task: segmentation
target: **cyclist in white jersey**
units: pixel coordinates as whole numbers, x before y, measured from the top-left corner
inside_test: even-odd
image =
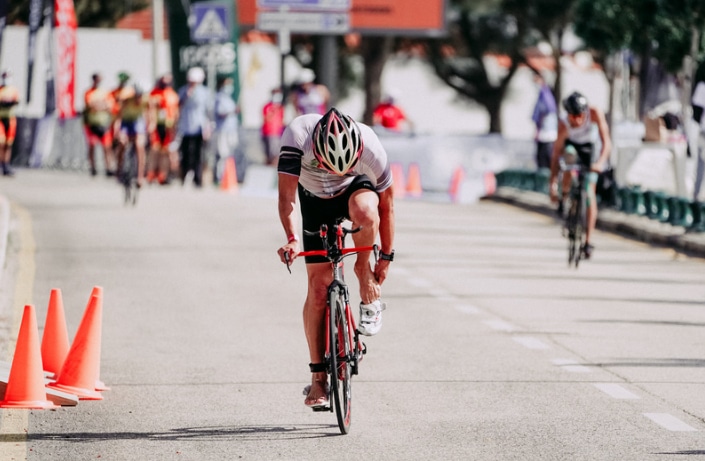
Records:
[[[563,106],[567,113],[567,117],[559,121],[558,137],[554,145],[551,162],[551,173],[549,183],[550,197],[554,203],[558,201],[559,213],[562,214],[563,199],[558,200],[557,191],[557,178],[559,170],[559,160],[567,146],[572,146],[577,152],[580,162],[589,168],[590,172],[586,174],[585,179],[587,190],[588,207],[586,211],[587,225],[585,246],[581,250],[588,259],[595,248],[590,242],[590,238],[595,228],[597,216],[596,185],[599,173],[603,171],[607,163],[611,149],[611,138],[604,113],[599,109],[588,104],[587,98],[578,92],[574,92],[563,101]],[[562,193],[564,198],[570,187],[571,177],[569,172],[562,179]]]
[[[358,329],[362,334],[371,336],[379,331],[385,305],[380,300],[382,284],[386,278],[390,263],[393,259],[394,219],[392,178],[386,153],[375,133],[370,127],[360,124],[333,108],[324,115],[310,114],[299,116],[293,120],[282,135],[278,171],[278,207],[280,219],[287,237],[287,243],[278,249],[278,253],[282,261],[293,260],[300,251],[302,241],[304,250],[323,249],[320,237],[303,235],[303,242],[297,231],[296,203],[297,191],[301,210],[303,229],[316,232],[324,222],[330,228],[341,218],[350,219],[353,228],[362,227],[361,231],[352,234],[355,246],[372,246],[380,234],[380,258],[372,268],[370,261],[371,252],[358,252],[354,270],[359,282],[361,302]],[[323,363],[325,347],[325,312],[327,288],[332,280],[328,259],[317,256],[307,256],[308,291],[303,311],[304,327],[310,354],[312,383],[306,392],[305,406],[314,408],[327,406],[327,377]]]

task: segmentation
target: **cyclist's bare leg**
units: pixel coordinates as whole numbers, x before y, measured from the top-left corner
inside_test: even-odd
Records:
[[[378,210],[379,198],[376,193],[368,189],[361,189],[354,192],[349,199],[349,214],[354,228],[363,227],[360,231],[352,235],[356,247],[374,245],[379,227],[379,214]],[[359,281],[361,301],[366,304],[371,303],[380,298],[381,294],[380,286],[374,275],[373,268],[370,264],[371,251],[358,253],[354,268],[357,277]]]
[[[589,244],[592,233],[596,226],[598,210],[596,196],[596,183],[591,182],[588,187],[587,201],[589,202],[586,211],[586,219],[587,223],[586,236],[586,244]]]
[[[134,136],[134,139],[137,157],[137,185],[141,187],[145,173],[146,154],[145,149],[145,135],[139,134]]]
[[[308,291],[303,311],[304,328],[309,350],[311,364],[323,363],[325,352],[325,310],[327,302],[327,286],[333,281],[329,263],[314,263],[306,264],[308,279]],[[325,403],[327,396],[326,387],[327,377],[325,372],[312,373],[312,381],[310,389],[304,404],[311,405],[318,403]]]

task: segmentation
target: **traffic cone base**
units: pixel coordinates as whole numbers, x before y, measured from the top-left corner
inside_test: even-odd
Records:
[[[93,389],[82,388],[58,383],[54,382],[55,383],[51,383],[47,386],[49,389],[53,389],[69,393],[77,396],[81,400],[103,400],[103,397],[100,392]]]

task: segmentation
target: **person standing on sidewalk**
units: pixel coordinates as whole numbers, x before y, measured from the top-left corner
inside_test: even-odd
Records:
[[[14,173],[10,166],[13,146],[16,134],[16,120],[15,109],[19,102],[19,93],[16,87],[12,85],[12,76],[9,70],[4,70],[0,76],[0,164],[3,176],[13,176]]]
[[[216,183],[220,183],[224,170],[225,160],[229,157],[234,157],[239,143],[239,132],[238,107],[232,96],[234,91],[234,80],[230,77],[220,77],[218,84],[218,92],[216,93],[214,106],[215,128],[214,134],[215,146],[215,157],[213,165],[213,178]]]
[[[551,158],[553,149],[553,145],[556,140],[558,133],[558,117],[556,101],[550,88],[541,75],[536,74],[535,81],[539,88],[539,92],[532,116],[532,119],[536,127],[535,141],[536,143],[536,161],[537,169],[549,169],[551,164]]]
[[[199,188],[202,186],[203,158],[203,145],[210,135],[210,123],[208,114],[211,103],[211,93],[203,84],[205,73],[201,67],[191,67],[187,73],[187,84],[179,89],[179,109],[178,134],[181,139],[181,165],[180,174],[183,185],[187,175],[192,170],[194,174],[194,185]]]
[[[693,112],[693,120],[699,124],[697,147],[697,156],[696,177],[694,187],[693,199],[696,203],[700,194],[705,173],[705,79],[705,60],[700,65],[695,76],[695,86],[691,101]]]
[[[280,142],[284,129],[284,114],[283,95],[280,88],[274,88],[271,93],[271,99],[263,108],[262,112],[263,116],[263,123],[261,129],[261,134],[267,165],[276,165],[279,153]]]

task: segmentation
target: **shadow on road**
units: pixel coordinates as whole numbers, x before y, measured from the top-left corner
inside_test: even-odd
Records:
[[[0,443],[11,443],[39,441],[93,442],[98,442],[108,440],[160,440],[169,441],[188,440],[211,441],[225,441],[238,440],[242,441],[273,440],[321,438],[340,435],[337,425],[308,425],[286,426],[263,426],[219,427],[203,427],[177,428],[162,432],[82,432],[19,434],[0,434]]]

